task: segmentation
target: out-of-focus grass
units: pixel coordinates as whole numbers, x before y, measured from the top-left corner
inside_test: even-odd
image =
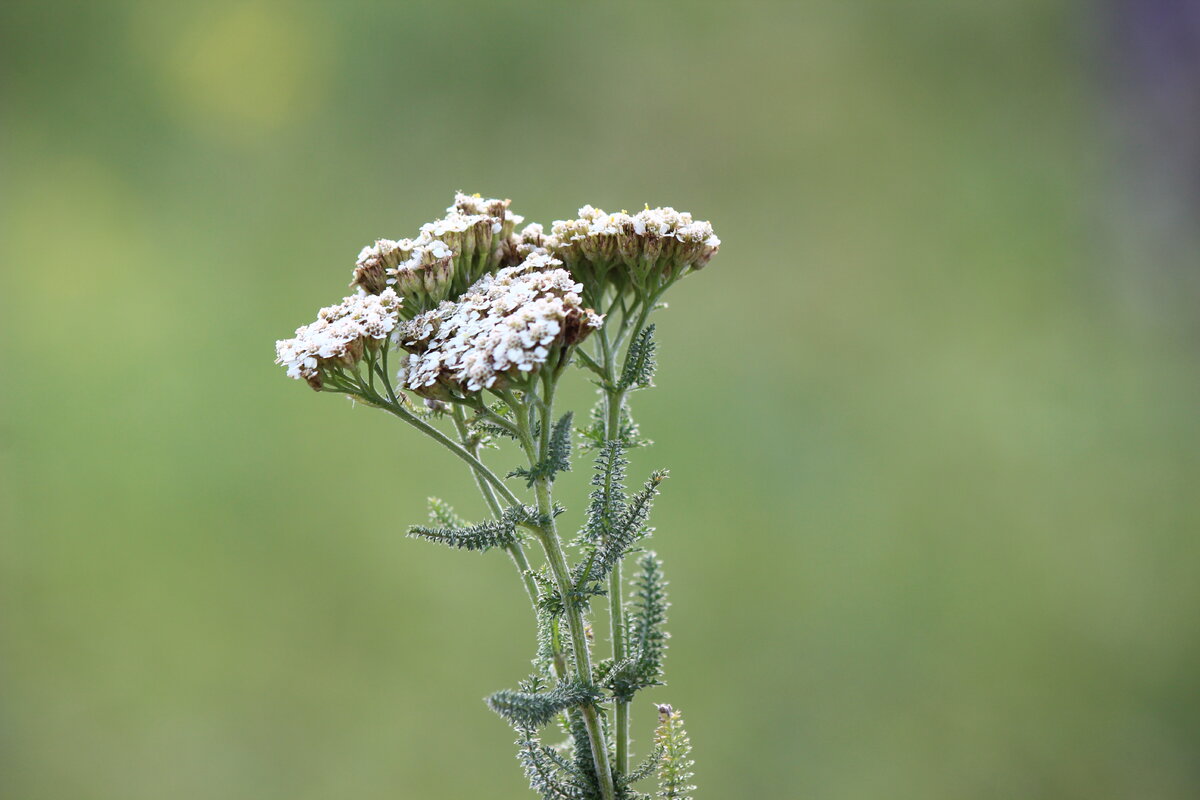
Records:
[[[618,4],[555,10],[541,4],[308,4],[8,3],[0,12],[4,193],[0,319],[5,366],[0,410],[0,791],[12,798],[526,797],[505,728],[477,699],[525,674],[533,637],[518,584],[504,559],[445,552],[401,538],[430,493],[479,511],[460,466],[406,429],[331,396],[315,396],[271,366],[271,344],[342,292],[356,249],[378,235],[402,236],[439,211],[456,188],[509,196],[527,218],[548,221],[586,202],[615,208],[668,203],[713,220],[726,245],[708,270],[678,286],[662,319],[660,388],[636,397],[643,429],[658,441],[634,466],[674,468],[656,519],[675,601],[668,687],[652,694],[687,712],[705,797],[940,798],[1193,798],[1200,786],[1196,759],[1198,431],[1195,347],[1123,312],[1099,208],[1103,154],[1084,51],[1082,7],[1033,1],[990,5],[935,2]],[[639,745],[650,741],[651,714],[638,717]],[[578,510],[587,475],[569,481]]]

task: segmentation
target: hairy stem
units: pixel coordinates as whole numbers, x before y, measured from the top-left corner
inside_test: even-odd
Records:
[[[455,442],[438,429],[418,417],[400,405],[391,403],[376,394],[369,396],[360,394],[359,396],[367,402],[383,408],[444,446],[456,456],[468,464],[476,475],[492,487],[510,506],[520,506],[521,502],[496,474],[488,468],[474,455],[461,445]]]
[[[618,663],[627,656],[626,629],[624,614],[624,596],[621,559],[616,561],[609,574],[609,600],[611,637],[614,661]],[[615,766],[619,774],[624,774],[628,771],[630,730],[628,701],[617,699],[615,706]],[[610,441],[619,435],[620,415],[624,392],[613,391],[606,394],[606,423],[605,438]]]
[[[549,478],[536,479],[534,486],[539,514],[546,522],[539,538],[545,551],[548,565],[563,601],[564,613],[572,643],[573,665],[576,679],[587,684],[592,683],[592,670],[589,647],[584,626],[582,610],[573,598],[573,588],[565,555],[554,519],[552,495]],[[588,736],[597,778],[603,800],[615,800],[616,794],[612,773],[609,763],[607,743],[594,702],[580,707]],[[535,445],[527,418],[521,412],[515,415],[531,469],[547,455],[554,391],[554,379],[546,378],[538,446]]]

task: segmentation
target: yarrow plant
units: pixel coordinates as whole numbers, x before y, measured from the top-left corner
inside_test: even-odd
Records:
[[[646,547],[651,507],[668,472],[654,471],[636,491],[625,487],[629,451],[645,444],[629,411],[630,393],[653,386],[656,348],[651,318],[671,284],[705,266],[721,245],[710,224],[668,207],[612,214],[585,205],[574,219],[516,229],[524,219],[509,210],[510,201],[458,194],[444,217],[421,226],[416,238],[378,240],[360,251],[352,276],[353,293],[276,345],[276,362],[317,391],[334,392],[389,413],[424,433],[467,464],[492,518],[472,524],[460,519],[445,501],[430,498],[430,524],[411,526],[408,535],[470,551],[504,550],[515,565],[536,617],[536,648],[532,675],[487,698],[487,704],[516,730],[519,760],[532,789],[545,800],[635,800],[651,797],[634,786],[656,775],[659,799],[686,800],[692,791],[690,745],[679,711],[660,704],[652,748],[635,764],[631,750],[631,703],[639,692],[662,684],[668,602],[661,560]],[[571,469],[575,442],[593,458],[592,492],[576,535],[564,538],[553,487],[558,473]],[[556,388],[572,363],[589,373],[600,394],[588,424],[576,430],[573,413],[555,411]],[[500,448],[508,439],[522,461],[502,477],[484,462],[482,450]],[[608,647],[597,652],[590,618],[597,604],[608,605]],[[543,743],[544,728],[556,724],[565,740],[553,745]]]

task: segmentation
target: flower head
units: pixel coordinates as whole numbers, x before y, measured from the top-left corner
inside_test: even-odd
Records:
[[[614,285],[619,292],[631,287],[641,291],[653,291],[662,288],[689,273],[704,267],[720,247],[720,241],[707,221],[695,221],[688,212],[679,212],[670,207],[647,209],[632,215],[624,211],[611,214],[586,204],[575,219],[555,221],[544,245],[553,255],[562,259],[569,269],[589,286]]]
[[[524,218],[520,215],[514,214],[509,208],[511,200],[507,199],[483,198],[478,194],[468,195],[461,192],[457,192],[452,206],[446,208],[449,213],[457,212],[462,214],[487,216],[499,222],[500,228],[493,232],[505,239],[511,236],[516,225],[520,224]]]
[[[380,347],[395,328],[399,318],[398,313],[403,301],[392,289],[386,288],[379,294],[360,294],[347,297],[339,304],[321,309],[315,322],[297,329],[295,338],[276,341],[277,363],[286,366],[288,377],[305,380],[318,391],[323,388],[327,371],[331,369],[353,368],[363,356],[365,350]]]
[[[397,240],[380,239],[360,252],[350,285],[370,294],[377,294],[388,286],[393,287],[399,296],[406,298],[405,313],[413,314],[434,308],[441,302],[462,292],[487,272],[504,264],[517,262],[513,229],[523,218],[508,210],[509,200],[488,199],[457,193],[445,216],[421,226],[415,238]]]
[[[387,272],[394,269],[402,262],[408,260],[414,247],[412,240],[406,239],[395,241],[387,239],[379,239],[372,245],[364,247],[358,255],[351,285],[371,294],[380,294],[388,284]]]
[[[503,386],[508,380],[538,371],[556,349],[577,343],[603,323],[602,317],[583,307],[580,295],[582,288],[556,259],[537,253],[529,255],[522,263],[484,276],[454,303],[443,303],[440,307],[416,316],[397,332],[399,344],[411,353],[400,373],[400,382],[409,389],[429,396],[452,388],[466,393]]]

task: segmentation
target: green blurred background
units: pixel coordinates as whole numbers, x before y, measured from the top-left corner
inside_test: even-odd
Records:
[[[446,551],[402,537],[435,493],[472,515],[482,511],[461,465],[401,424],[285,379],[271,346],[343,293],[357,249],[379,236],[402,237],[443,210],[456,188],[513,198],[516,211],[547,224],[587,202],[609,208],[673,205],[714,221],[725,246],[707,270],[677,286],[661,319],[659,389],[635,397],[644,431],[658,442],[634,466],[673,468],[655,521],[675,600],[667,687],[651,692],[635,721],[641,746],[650,738],[650,700],[675,703],[689,719],[702,798],[1193,798],[1200,795],[1200,501],[1195,250],[1153,247],[1137,198],[1122,198],[1120,109],[1106,86],[1105,19],[1096,6],[1055,2],[561,3],[16,2],[0,7],[3,108],[0,432],[0,796],[17,800],[248,798],[527,798],[507,729],[479,700],[526,674],[533,645],[527,605],[506,559]],[[588,475],[576,471],[563,487],[577,514]]]

